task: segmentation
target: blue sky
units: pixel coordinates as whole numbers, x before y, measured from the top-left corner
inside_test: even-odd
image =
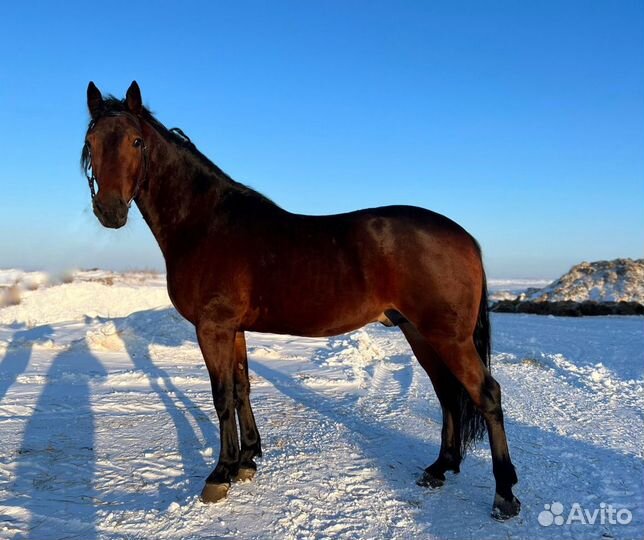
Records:
[[[251,185],[291,211],[320,214],[395,203],[420,205],[444,213],[466,227],[482,244],[490,277],[555,277],[580,260],[644,256],[644,5],[641,1],[437,2],[410,2],[111,2],[95,7],[85,2],[5,3],[0,38],[0,267],[61,269],[73,266],[123,268],[164,267],[160,252],[137,211],[125,230],[103,230],[90,211],[89,191],[77,165],[87,121],[84,90],[91,79],[104,91],[122,97],[132,79],[139,81],[144,100],[167,127],[180,126],[205,154],[237,180]]]

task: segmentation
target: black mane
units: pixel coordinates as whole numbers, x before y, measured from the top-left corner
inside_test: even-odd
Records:
[[[247,186],[234,180],[197,149],[195,145],[187,135],[179,128],[166,128],[146,107],[142,107],[141,113],[137,116],[129,110],[125,99],[122,100],[110,95],[103,99],[103,105],[97,117],[90,121],[86,134],[90,132],[99,120],[105,117],[123,115],[129,115],[144,121],[150,125],[167,141],[185,150],[220,181],[245,195],[255,196],[272,203],[269,198]],[[81,167],[84,172],[89,172],[91,165],[91,156],[89,146],[84,144],[81,155]]]

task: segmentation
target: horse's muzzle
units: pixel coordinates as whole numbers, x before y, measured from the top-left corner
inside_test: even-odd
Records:
[[[107,201],[101,201],[98,197],[94,199],[93,207],[94,213],[102,225],[108,228],[118,229],[125,225],[127,221],[128,211],[128,207],[126,203],[119,198],[112,198]]]

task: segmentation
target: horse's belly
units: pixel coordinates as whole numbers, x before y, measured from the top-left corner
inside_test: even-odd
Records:
[[[348,304],[330,299],[326,302],[311,304],[305,302],[294,302],[291,308],[277,309],[269,307],[259,307],[254,316],[245,329],[251,331],[265,332],[313,337],[326,337],[352,331],[378,319],[386,308],[378,302],[365,302]]]

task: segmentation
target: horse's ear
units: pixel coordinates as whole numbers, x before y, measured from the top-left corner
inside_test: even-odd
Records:
[[[136,81],[132,81],[132,82],[126,94],[126,103],[129,110],[131,112],[134,114],[140,114],[143,108],[140,88],[139,87]]]
[[[91,80],[88,85],[87,92],[87,102],[89,111],[92,119],[96,119],[102,111],[103,107],[103,98],[100,91]]]

